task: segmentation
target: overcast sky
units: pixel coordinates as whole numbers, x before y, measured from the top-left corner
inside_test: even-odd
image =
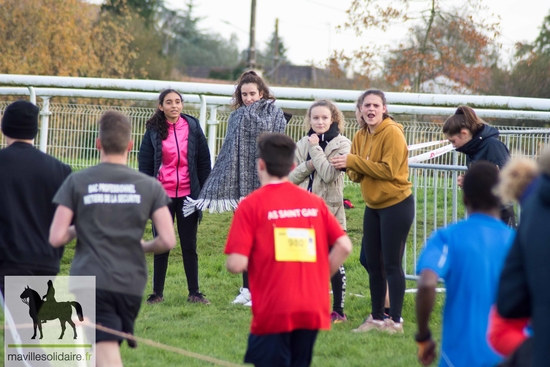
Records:
[[[404,39],[408,31],[404,28],[394,27],[385,33],[373,32],[358,38],[351,31],[339,32],[334,29],[346,21],[346,11],[352,0],[257,0],[256,23],[256,43],[262,49],[273,34],[275,23],[275,19],[279,17],[279,33],[287,49],[287,56],[290,61],[296,64],[320,63],[326,60],[331,51],[336,49],[350,51],[366,43],[392,44]],[[549,14],[550,4],[549,0],[484,0],[490,11],[500,16],[502,36],[499,41],[503,44],[503,52],[509,56],[515,42],[522,41],[532,42],[540,32],[540,27],[545,16]],[[251,0],[195,0],[195,15],[204,18],[198,25],[203,29],[208,29],[227,38],[233,33],[237,34],[239,41],[239,49],[248,48],[249,38]],[[164,0],[167,7],[174,9],[185,9],[187,0]],[[463,3],[463,0],[441,0],[445,4]]]

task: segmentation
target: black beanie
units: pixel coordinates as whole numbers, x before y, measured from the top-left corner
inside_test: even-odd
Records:
[[[38,120],[39,108],[35,105],[24,100],[19,100],[9,105],[5,110],[2,118],[1,127],[2,133],[6,136],[15,139],[23,139],[30,140],[35,138],[38,132]]]

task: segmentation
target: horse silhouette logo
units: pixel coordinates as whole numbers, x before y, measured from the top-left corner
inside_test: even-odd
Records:
[[[84,321],[83,314],[81,305],[77,301],[59,302],[55,299],[55,289],[51,280],[49,280],[47,294],[42,297],[34,290],[27,285],[23,292],[20,294],[21,301],[29,306],[29,315],[33,321],[33,325],[34,333],[31,339],[36,339],[37,326],[40,334],[40,339],[43,339],[42,323],[48,320],[52,320],[59,319],[61,326],[61,334],[59,339],[63,338],[67,322],[72,327],[74,335],[74,339],[77,339],[77,334],[74,322],[71,320],[72,310],[71,306],[75,308],[79,320]]]

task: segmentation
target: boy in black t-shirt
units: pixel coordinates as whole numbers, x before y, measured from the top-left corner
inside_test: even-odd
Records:
[[[154,179],[127,167],[127,154],[132,147],[130,122],[126,116],[114,111],[108,111],[99,120],[99,137],[96,144],[101,153],[100,164],[73,174],[66,180],[53,199],[58,205],[50,231],[50,243],[55,247],[62,246],[77,237],[76,253],[72,263],[70,275],[92,275],[96,277],[96,323],[121,332],[132,333],[135,319],[138,313],[147,279],[147,269],[144,252],[166,252],[175,246],[175,236],[171,218],[167,205],[170,200],[159,183]],[[121,337],[97,330],[96,335],[96,366],[122,366],[119,345],[122,341]],[[142,241],[143,231],[150,217],[157,231],[157,237],[151,241]],[[78,285],[71,287],[79,293]],[[129,341],[129,346],[135,346],[135,342]],[[74,217],[75,223],[70,225]]]
[[[55,275],[59,272],[60,262],[63,253],[62,249],[53,249],[48,242],[49,228],[56,208],[51,200],[71,171],[69,166],[35,148],[34,141],[38,132],[38,122],[39,108],[30,102],[19,100],[9,105],[4,111],[1,124],[2,133],[6,139],[7,147],[0,150],[0,231],[0,292],[4,293],[4,275]]]

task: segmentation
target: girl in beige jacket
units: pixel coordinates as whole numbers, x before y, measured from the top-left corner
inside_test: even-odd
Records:
[[[332,101],[326,100],[318,100],[311,105],[304,120],[304,125],[307,135],[298,141],[295,156],[296,168],[290,173],[289,178],[292,182],[323,198],[330,210],[336,217],[345,231],[346,229],[346,220],[343,202],[344,172],[333,167],[330,162],[331,157],[350,153],[351,147],[351,141],[342,135],[344,127],[344,116]],[[331,315],[332,322],[337,323],[347,321],[344,309],[346,282],[345,270],[342,265],[338,272],[332,277],[331,281],[333,292],[333,311]]]

